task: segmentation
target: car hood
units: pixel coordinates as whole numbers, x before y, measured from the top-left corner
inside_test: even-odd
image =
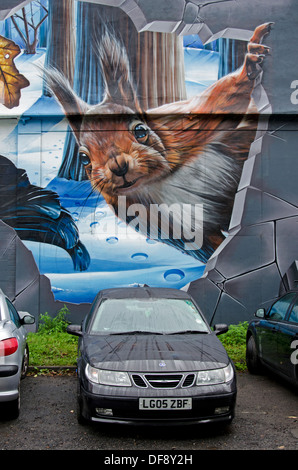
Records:
[[[86,361],[95,367],[110,370],[136,371],[164,371],[162,372],[201,370],[212,368],[224,367],[229,363],[229,359],[225,349],[214,333],[209,334],[158,335],[119,335],[99,336],[89,335],[84,338],[84,354]]]

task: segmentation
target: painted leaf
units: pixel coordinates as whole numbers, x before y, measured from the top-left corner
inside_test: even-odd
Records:
[[[11,109],[19,105],[19,102],[21,94],[21,89],[30,85],[29,81],[21,74],[19,72],[14,63],[14,59],[20,54],[20,47],[12,41],[0,35],[0,102],[8,108]]]

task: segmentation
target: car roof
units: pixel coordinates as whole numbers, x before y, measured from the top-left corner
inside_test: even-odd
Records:
[[[176,289],[169,288],[151,287],[122,287],[116,288],[105,289],[99,292],[97,298],[123,299],[124,298],[161,298],[182,299],[186,299],[190,300],[191,296],[187,292]]]

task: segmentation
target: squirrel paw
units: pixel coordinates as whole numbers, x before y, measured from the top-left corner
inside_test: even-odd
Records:
[[[270,48],[262,44],[261,43],[265,36],[269,34],[271,30],[274,23],[270,22],[259,26],[255,29],[254,33],[250,40],[248,44],[248,51],[245,60],[245,64],[247,75],[250,80],[253,80],[260,74],[261,70],[260,66],[265,58],[270,54]]]

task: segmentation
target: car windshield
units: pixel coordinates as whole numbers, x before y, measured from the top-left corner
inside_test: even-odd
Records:
[[[90,331],[91,334],[119,334],[124,333],[128,334],[147,333],[163,334],[186,333],[208,333],[209,329],[196,307],[189,299],[182,299],[160,298],[148,299],[130,298],[128,299],[106,299],[102,301],[94,315]]]

